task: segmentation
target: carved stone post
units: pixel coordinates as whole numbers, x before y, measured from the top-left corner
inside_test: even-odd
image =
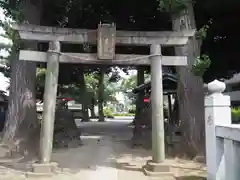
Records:
[[[53,135],[55,116],[56,101],[57,91],[58,82],[59,68],[59,54],[55,52],[60,52],[60,43],[58,42],[51,42],[49,46],[49,50],[52,51],[56,51],[54,52],[48,52],[47,69],[45,83],[44,100],[44,104],[43,119],[42,126],[40,150],[40,159],[41,163],[49,163],[51,159],[53,140]]]
[[[217,80],[215,80],[208,84],[208,89],[210,94],[205,97],[205,126],[206,148],[206,161],[208,173],[208,180],[220,180],[225,179],[225,173],[224,150],[224,143],[223,139],[216,136],[216,125],[227,125],[231,124],[231,115],[230,100],[230,96],[222,94],[226,87],[225,83],[221,82]]]
[[[170,179],[174,179],[172,175],[169,171],[169,167],[164,165],[163,165],[165,158],[165,147],[164,130],[164,126],[163,103],[163,97],[162,74],[162,65],[161,46],[157,45],[153,44],[155,45],[151,45],[150,50],[151,55],[150,59],[151,63],[151,96],[152,118],[152,154],[153,152],[152,161],[151,162],[150,160],[144,168],[145,173],[150,176],[160,176],[164,178]]]

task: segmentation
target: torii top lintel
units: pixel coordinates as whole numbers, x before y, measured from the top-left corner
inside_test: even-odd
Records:
[[[67,42],[75,44],[87,43],[92,44],[97,44],[97,30],[83,29],[79,29],[61,28],[45,26],[40,26],[28,24],[13,24],[12,28],[18,31],[21,39],[25,40],[48,41],[54,41]],[[190,37],[194,37],[196,30],[185,30],[183,31],[125,31],[116,31],[116,44],[122,44],[141,45],[160,44],[164,46],[168,46],[185,45]]]

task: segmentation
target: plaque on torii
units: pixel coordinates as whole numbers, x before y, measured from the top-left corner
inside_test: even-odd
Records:
[[[115,52],[116,34],[116,27],[114,23],[110,24],[102,24],[101,22],[98,26],[97,37],[97,53],[98,59],[103,60],[110,60],[115,59]]]

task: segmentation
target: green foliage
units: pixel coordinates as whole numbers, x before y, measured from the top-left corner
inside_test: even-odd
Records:
[[[207,33],[209,29],[211,24],[212,24],[212,19],[210,19],[207,24],[204,25],[197,31],[196,36],[197,38],[203,40],[207,37]]]
[[[135,114],[136,112],[136,106],[133,106],[127,111],[131,114]]]
[[[157,0],[157,1],[159,4],[159,10],[166,12],[173,13],[177,13],[187,8],[187,4],[192,2],[189,0]]]
[[[98,80],[96,75],[92,73],[88,73],[90,74],[85,74],[85,78],[86,86],[88,92],[96,92],[98,87]]]
[[[192,67],[192,71],[195,76],[199,76],[202,77],[209,67],[211,63],[211,60],[208,55],[203,54],[202,56],[198,57],[197,58],[193,66]]]
[[[129,77],[130,78],[125,79],[124,78],[121,84],[121,89],[124,91],[130,91],[134,89],[135,87],[136,89],[137,83],[137,75],[133,75]]]
[[[4,20],[0,20],[0,26],[4,31],[5,33],[0,35],[2,37],[9,40],[10,42],[9,44],[3,43],[1,43],[0,48],[1,52],[2,50],[8,52],[8,56],[4,57],[1,57],[2,60],[5,61],[6,65],[6,67],[5,69],[1,69],[1,72],[3,72],[5,76],[9,77],[10,75],[10,68],[11,60],[13,60],[15,59],[18,52],[23,45],[22,41],[20,40],[18,32],[14,31],[11,27],[12,20],[10,20],[10,18],[16,21],[17,22],[21,22],[22,19],[20,19],[20,10],[19,10],[15,7],[13,7],[7,6],[7,4],[3,2],[1,4],[0,2],[0,7],[2,7],[4,11],[4,13],[6,17]]]
[[[103,110],[103,112],[104,116],[109,118],[114,117],[113,112],[114,111],[110,108],[105,107]]]
[[[239,124],[240,122],[240,108],[232,108],[232,123],[234,123]]]
[[[37,84],[42,87],[44,87],[45,82],[45,78],[46,70],[45,68],[37,68],[37,76],[36,74],[37,80]]]
[[[169,22],[170,13],[175,13],[186,8],[187,3],[193,3],[191,0],[155,0],[151,1],[135,0],[112,1],[108,0],[101,1],[57,0],[51,1],[43,1],[43,6],[42,19],[43,25],[78,28],[96,28],[97,23],[101,21],[110,22],[115,22],[118,29],[135,30],[141,30],[145,31],[152,30],[169,30],[171,22]],[[238,45],[239,41],[235,34],[239,33],[238,23],[239,15],[234,12],[239,12],[240,1],[234,0],[230,2],[226,1],[206,0],[194,0],[194,11],[198,31],[197,36],[204,39],[202,50],[202,54],[208,54],[212,61],[211,66],[208,71],[204,75],[204,80],[209,81],[214,78],[225,77],[231,77],[232,74],[239,72],[239,62],[237,58],[238,54]],[[0,1],[0,6],[4,9],[7,16],[19,21],[23,21],[24,18],[19,5],[20,1],[15,0],[11,1],[5,0]],[[71,77],[71,83],[66,83],[69,84],[74,83],[73,73],[75,73],[74,77],[77,76],[78,67],[73,69],[66,67],[65,69],[67,76],[63,75],[63,77]],[[210,17],[212,22],[210,30],[208,28]],[[126,2],[128,6],[127,11],[121,12],[126,9]],[[142,52],[137,50],[134,53]],[[90,69],[87,65],[85,69]]]
[[[86,102],[90,105],[93,101],[91,100],[94,100],[95,104],[96,105],[98,98],[97,91],[98,93],[98,73],[94,72],[89,72],[84,74],[86,90],[87,92],[84,96],[87,100]],[[83,98],[82,88],[81,87],[82,85],[76,82],[66,85],[59,85],[59,93],[63,95],[61,96],[66,96],[73,99],[78,102],[81,103]],[[105,103],[110,102],[116,102],[115,94],[118,90],[118,85],[117,87],[115,82],[110,83],[109,80],[111,78],[110,74],[109,77],[107,74],[104,79],[104,91],[103,95],[104,101]],[[37,71],[37,91],[42,91],[44,90],[46,69],[44,68],[38,68]],[[38,92],[39,94],[43,94],[43,92]]]
[[[78,103],[80,103],[80,104],[84,102],[90,104],[90,102],[85,100],[89,100],[87,96],[89,95],[87,94],[86,94],[81,90],[81,88],[82,90],[81,85],[76,83],[77,84],[74,84],[62,86],[59,89],[59,91],[62,97],[72,98],[73,99]],[[82,98],[84,97],[85,99]]]
[[[103,109],[104,116],[108,118],[113,118],[115,116],[133,116],[136,114],[132,113],[128,112],[130,113],[113,113],[113,109],[106,107]]]
[[[137,75],[133,75],[128,78],[122,80],[120,88],[121,92],[123,92],[132,102],[133,104],[136,99],[135,95],[132,92],[133,89],[137,87]]]
[[[17,22],[23,22],[24,20],[23,12],[20,6],[20,4],[23,2],[20,0],[13,0],[11,1],[4,0],[0,1],[0,6],[4,11],[5,16],[12,19]]]
[[[125,116],[135,116],[135,114],[133,113],[118,113],[120,114],[116,113],[118,114],[114,114],[112,115],[122,117]]]
[[[96,74],[92,73],[87,73],[89,74],[85,74],[85,81],[86,89],[89,101],[90,103],[91,101],[91,105],[96,105],[97,103],[98,95],[97,97],[98,84],[98,80]]]

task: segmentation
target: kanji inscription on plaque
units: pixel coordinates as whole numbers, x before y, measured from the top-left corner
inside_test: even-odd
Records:
[[[110,59],[110,60],[114,59],[115,55],[115,50],[116,26],[113,24],[99,24],[98,29],[98,59]]]

